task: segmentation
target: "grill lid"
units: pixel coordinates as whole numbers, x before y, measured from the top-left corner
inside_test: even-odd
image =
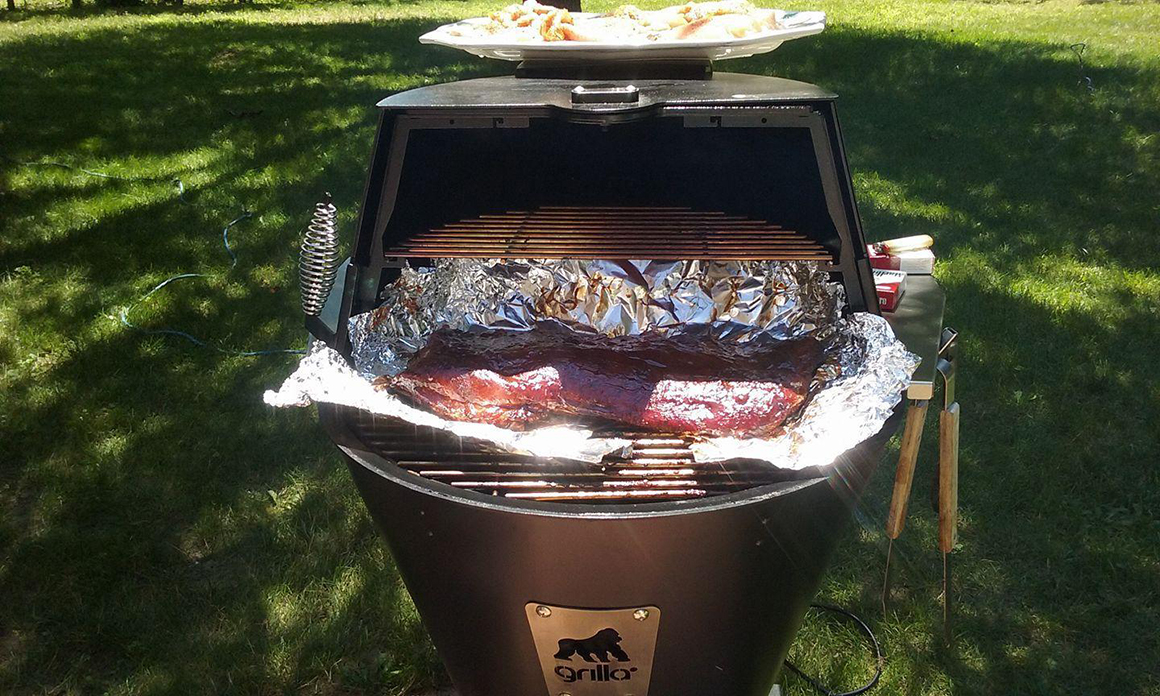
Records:
[[[392,95],[378,103],[383,111],[349,264],[338,280],[344,291],[322,319],[307,319],[308,329],[341,352],[349,351],[348,319],[378,306],[380,289],[393,279],[401,262],[451,256],[561,258],[744,260],[753,259],[812,260],[828,264],[844,287],[850,310],[877,312],[874,288],[830,92],[813,85],[765,76],[719,73],[711,79],[649,79],[609,82],[614,86],[635,85],[639,101],[621,104],[572,104],[572,90],[585,80],[496,77],[433,85]],[[599,206],[648,206],[649,222]],[[562,225],[578,234],[555,234]]]
[[[584,110],[585,106],[572,104],[571,90],[585,78],[572,80],[513,77],[509,76],[457,81],[423,87],[398,93],[379,101],[377,107],[394,111],[407,111],[469,109],[497,109],[501,110],[557,107],[568,110]],[[779,78],[733,73],[716,73],[712,79],[635,79],[630,81],[639,91],[639,102],[615,105],[626,110],[654,106],[691,106],[707,104],[761,105],[833,101],[837,96],[833,93],[811,84]],[[596,79],[612,79],[610,75],[592,75]],[[626,86],[629,81],[613,79],[614,84],[623,82]]]

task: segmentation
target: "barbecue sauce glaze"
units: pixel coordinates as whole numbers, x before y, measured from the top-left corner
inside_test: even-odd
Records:
[[[464,331],[441,329],[434,334],[401,375],[377,378],[375,387],[401,393],[446,419],[485,423],[520,430],[577,417],[597,418],[626,426],[662,432],[744,436],[769,436],[802,406],[814,376],[826,355],[826,344],[811,337],[782,341],[761,338],[742,344],[720,342],[707,335],[605,337],[578,333],[554,324],[542,324],[529,331],[492,330]]]

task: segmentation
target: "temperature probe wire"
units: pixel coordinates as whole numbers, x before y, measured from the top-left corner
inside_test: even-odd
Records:
[[[182,338],[200,347],[212,348],[223,354],[247,357],[281,354],[303,354],[307,351],[295,349],[276,349],[245,351],[223,348],[198,338],[186,332],[169,328],[149,329],[133,324],[129,319],[129,314],[134,308],[171,283],[187,278],[208,277],[206,273],[182,273],[170,277],[161,282],[128,306],[121,309],[119,313],[120,322],[127,327],[146,334],[155,335],[170,335]],[[32,167],[53,167],[76,171],[87,175],[106,179],[130,182],[148,182],[169,180],[175,186],[179,200],[183,203],[190,203],[185,197],[185,186],[180,178],[156,177],[128,177],[100,172],[61,162],[45,160],[39,161],[24,161],[0,153],[0,158],[21,166]],[[230,271],[237,267],[238,257],[229,244],[229,231],[234,225],[253,216],[251,212],[243,208],[242,214],[225,225],[222,232],[223,245],[231,260]]]
[[[850,611],[836,606],[820,604],[811,604],[811,608],[838,614],[843,617],[854,622],[860,630],[868,639],[874,652],[876,669],[874,675],[870,681],[854,690],[843,692],[834,691],[823,685],[814,678],[804,673],[787,658],[784,662],[785,666],[796,675],[805,681],[817,691],[825,696],[858,696],[867,692],[877,686],[883,671],[884,657],[880,643],[868,625],[861,619]]]
[[[161,282],[127,307],[120,309],[120,321],[124,326],[147,334],[173,335],[184,339],[200,347],[212,348],[224,354],[247,357],[280,354],[304,354],[305,350],[289,349],[274,349],[251,351],[242,351],[224,348],[207,342],[183,331],[168,328],[156,329],[149,329],[138,326],[131,322],[128,315],[135,307],[144,302],[152,295],[173,282],[187,278],[208,277],[206,273],[185,273],[172,276]],[[242,214],[225,225],[222,232],[222,243],[231,260],[229,271],[237,267],[238,257],[229,244],[229,231],[231,227],[253,216],[250,211],[243,209]]]

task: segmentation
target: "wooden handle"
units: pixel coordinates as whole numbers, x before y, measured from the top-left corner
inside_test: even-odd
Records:
[[[933,238],[929,235],[918,235],[913,236],[883,241],[879,245],[886,254],[898,254],[909,251],[914,251],[927,249],[932,247],[934,242]]]
[[[960,407],[956,401],[940,413],[940,434],[939,499],[939,548],[944,553],[950,553],[957,539],[959,434]]]
[[[900,446],[899,462],[897,467],[891,503],[886,526],[887,535],[891,539],[897,539],[903,530],[916,466],[918,453],[928,407],[929,401],[912,401],[908,409],[905,426]]]

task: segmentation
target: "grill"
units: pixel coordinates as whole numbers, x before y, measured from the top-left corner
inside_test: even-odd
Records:
[[[685,435],[608,430],[633,442],[628,452],[593,465],[510,454],[480,443],[342,407],[322,405],[319,419],[341,451],[461,696],[707,696],[766,696],[775,682],[790,643],[867,479],[873,472],[899,417],[823,470],[786,473],[749,460],[698,465]],[[782,79],[719,73],[690,64],[606,65],[597,70],[554,65],[522,65],[515,76],[453,82],[395,94],[379,103],[380,119],[352,250],[322,311],[305,321],[312,335],[349,355],[347,320],[379,306],[382,289],[407,265],[424,266],[439,258],[802,260],[819,262],[842,284],[850,311],[878,311],[832,94],[814,86]],[[929,386],[941,323],[941,295],[934,290],[896,331],[926,358],[914,383]],[[633,99],[601,104],[601,92],[631,94]]]
[[[545,207],[529,212],[520,211],[478,216],[415,235],[386,251],[387,257],[412,258],[589,258],[615,259],[794,260],[833,261],[828,251],[804,235],[763,221],[717,212],[704,213],[680,208]]]
[[[516,500],[604,502],[680,500],[736,492],[757,486],[817,476],[775,469],[762,462],[734,460],[728,462],[696,463],[690,450],[691,436],[607,430],[599,434],[633,441],[626,456],[608,457],[597,467],[573,461],[538,458],[508,453],[436,430],[376,416],[362,411],[349,410],[346,415],[359,441],[406,472],[455,487]]]

